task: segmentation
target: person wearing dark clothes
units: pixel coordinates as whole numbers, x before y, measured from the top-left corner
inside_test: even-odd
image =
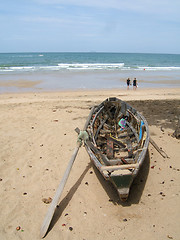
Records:
[[[130,79],[128,77],[127,82],[127,90],[129,90],[129,86],[132,85],[130,83]]]
[[[133,83],[133,89],[136,90],[137,86],[137,82],[136,78],[134,78]]]

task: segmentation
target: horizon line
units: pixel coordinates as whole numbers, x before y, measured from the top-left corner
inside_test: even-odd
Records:
[[[0,52],[0,54],[11,54],[16,53],[14,54],[19,53],[108,53],[123,54],[166,54],[179,55],[180,53],[166,53],[158,52],[160,53],[152,52],[122,52],[106,51],[108,52],[104,51],[16,51],[18,52],[13,51],[11,52]]]

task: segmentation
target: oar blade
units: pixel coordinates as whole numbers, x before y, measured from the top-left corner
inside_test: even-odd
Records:
[[[68,166],[60,183],[53,199],[43,222],[40,232],[40,237],[43,238],[46,234],[50,225],[52,219],[55,211],[60,199],[62,193],[65,185],[67,181],[69,174],[78,152],[79,148],[79,147],[80,146],[76,147],[72,156],[69,162]]]
[[[49,208],[46,216],[41,227],[40,234],[40,238],[43,238],[46,234],[50,225],[52,219],[57,205],[51,203],[51,206]]]

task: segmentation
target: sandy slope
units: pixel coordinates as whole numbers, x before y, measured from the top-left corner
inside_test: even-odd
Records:
[[[126,91],[125,90],[64,92],[54,93],[36,93],[4,94],[0,95],[0,143],[1,147],[0,158],[0,240],[14,240],[18,239],[33,240],[39,239],[40,228],[49,205],[42,202],[43,198],[53,197],[75,147],[77,135],[74,130],[76,127],[83,128],[91,106],[99,103],[107,97],[115,96],[127,101],[141,112],[148,120],[151,136],[158,145],[163,148],[169,157],[165,160],[150,144],[147,157],[140,173],[134,182],[127,203],[121,203],[115,190],[110,183],[106,182],[92,164],[84,148],[81,148],[73,167],[58,208],[49,231],[45,239],[106,240],[133,239],[141,240],[148,239],[160,240],[169,239],[179,239],[180,233],[179,223],[180,217],[180,141],[171,136],[174,130],[180,110],[180,89],[167,89],[163,90],[154,89],[150,90]],[[15,230],[18,226],[22,227],[19,231]],[[72,231],[68,228],[72,226]]]

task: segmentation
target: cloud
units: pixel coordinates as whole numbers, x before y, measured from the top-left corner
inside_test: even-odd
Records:
[[[67,20],[60,18],[49,17],[33,16],[23,16],[25,17],[21,17],[21,19],[22,21],[27,22],[34,23],[32,22],[41,23],[50,23],[50,24],[54,23],[58,24],[58,23],[62,24],[67,23],[67,22]],[[72,22],[70,21],[68,21],[68,22]]]
[[[180,0],[157,0],[153,1],[147,0],[67,0],[35,0],[29,1],[19,0],[13,2],[10,9],[8,2],[4,1],[1,5],[0,23],[2,32],[0,42],[5,38],[12,42],[11,45],[15,46],[22,42],[27,49],[33,48],[33,50],[38,47],[48,49],[59,49],[60,47],[64,50],[69,48],[77,50],[84,50],[83,45],[98,51],[103,49],[108,50],[113,49],[127,51],[132,51],[133,47],[137,52],[137,49],[144,51],[143,46],[147,46],[147,51],[153,51],[155,46],[161,46],[163,40],[165,52],[173,46],[179,49],[179,36],[180,16],[179,12],[180,6]],[[0,44],[0,48],[4,50]],[[43,46],[40,45],[43,41]]]
[[[98,0],[85,0],[87,1],[81,0],[36,0],[37,2],[41,4],[60,5],[67,5],[74,6],[89,7],[105,9],[116,9],[124,11],[129,11],[142,13],[161,14],[174,14],[179,16],[180,2],[179,0],[172,0],[174,1],[166,0],[158,0],[154,1],[150,0],[135,0],[137,1],[131,0],[125,0],[127,1],[121,0],[102,0],[104,1]]]
[[[101,24],[100,22],[98,23],[94,21],[93,20],[93,19],[87,16],[80,16],[72,15],[70,16],[54,17],[32,16],[26,16],[20,17],[20,20],[24,22],[42,24],[49,24],[52,26],[68,26],[82,26],[80,27],[87,26],[85,27],[92,26],[101,26]]]

